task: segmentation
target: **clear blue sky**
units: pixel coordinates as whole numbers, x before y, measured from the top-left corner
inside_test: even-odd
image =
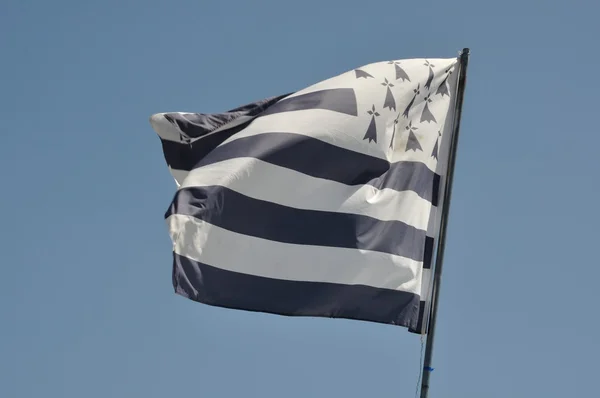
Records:
[[[369,1],[340,0],[266,1],[48,1],[4,0],[0,14],[0,167],[2,222],[0,232],[0,396],[4,398],[207,397],[413,397],[419,369],[420,339],[396,327],[340,320],[287,318],[207,307],[174,295],[171,284],[171,248],[163,216],[176,188],[164,163],[159,141],[147,120],[152,113],[171,111],[222,111],[259,98],[289,92],[369,62],[410,57],[452,57],[464,46],[472,49],[450,224],[431,391],[431,398],[545,397],[598,396],[597,371],[600,348],[598,232],[600,183],[598,110],[600,81],[597,77],[600,6],[591,1]]]

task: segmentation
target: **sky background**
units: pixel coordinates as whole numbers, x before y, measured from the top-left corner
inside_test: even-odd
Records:
[[[455,179],[430,393],[431,398],[546,397],[596,396],[600,330],[598,241],[600,164],[598,50],[600,4],[593,1],[368,1],[343,0],[263,1],[51,1],[3,0],[0,13],[0,209],[0,396],[8,398],[203,397],[411,397],[416,393],[421,341],[401,328],[355,321],[284,317],[207,307],[174,295],[171,283],[171,246],[163,216],[176,188],[164,162],[159,140],[147,121],[151,113],[173,111],[209,112],[226,110],[251,101],[296,90],[370,62],[413,57],[452,58],[463,46],[472,48]]]

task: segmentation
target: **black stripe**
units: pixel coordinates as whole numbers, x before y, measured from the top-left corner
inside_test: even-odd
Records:
[[[419,306],[419,296],[412,293],[371,287],[362,285],[350,285],[315,282],[303,282],[266,278],[229,271],[191,260],[185,257],[174,254],[173,275],[173,283],[176,293],[197,302],[220,307],[290,316],[306,316],[350,319],[398,325],[414,330],[417,325]]]
[[[178,191],[165,217],[175,214],[188,215],[233,232],[279,242],[295,244],[362,249],[399,255],[418,261],[423,261],[426,232],[399,221],[383,221],[362,215],[298,209],[252,198],[221,186],[187,187]]]
[[[288,98],[283,99],[267,109],[261,116],[278,113],[302,110],[320,109],[347,114],[354,116],[358,115],[355,91],[351,88],[339,88],[337,89],[330,89],[307,93]]]
[[[183,114],[177,113],[169,113],[163,115],[171,123],[175,124],[184,135],[191,138],[201,137],[243,116],[253,117],[258,115],[281,100],[291,94],[286,94],[275,97],[265,99],[258,101],[221,113],[208,114],[196,113]]]
[[[186,146],[184,150],[181,144],[163,146],[165,157],[172,168],[180,170],[191,170],[190,164],[196,159],[195,168],[225,160],[241,157],[252,157],[279,166],[294,170],[311,176],[339,182],[348,185],[371,185],[379,189],[388,188],[400,191],[410,190],[436,205],[437,201],[437,191],[434,187],[439,179],[426,165],[420,162],[397,162],[391,164],[385,160],[339,147],[314,138],[292,133],[266,133],[234,140],[218,147],[201,147],[202,141],[192,147]]]
[[[434,249],[434,238],[429,236],[427,236],[425,242],[425,244],[423,266],[424,269],[430,269],[431,267]]]
[[[432,172],[433,176],[432,192],[431,197],[431,202],[433,206],[438,206],[439,194],[441,180],[441,176],[439,174],[435,173]]]
[[[413,333],[420,334],[422,333],[425,319],[424,318],[424,314],[426,303],[425,301],[420,301],[419,305],[418,316],[416,324],[414,327],[409,327],[409,332]]]
[[[233,135],[247,127],[253,120],[249,120],[243,124],[208,135],[192,143],[187,144],[161,139],[162,148],[166,163],[173,169],[187,171],[191,170],[206,156],[212,151]]]

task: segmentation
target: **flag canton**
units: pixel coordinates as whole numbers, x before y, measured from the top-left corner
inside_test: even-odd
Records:
[[[443,134],[449,102],[452,98],[451,87],[451,79],[456,63],[456,59],[409,59],[374,63],[360,67],[314,85],[296,93],[287,99],[288,103],[296,99],[307,107],[311,105],[302,97],[311,93],[314,97],[313,104],[320,101],[315,98],[320,96],[321,108],[356,116],[359,120],[351,133],[365,142],[364,152],[384,158],[391,162],[410,160],[422,162],[435,171],[439,152],[439,142]],[[352,89],[342,91],[340,87]],[[327,104],[336,104],[335,108]]]

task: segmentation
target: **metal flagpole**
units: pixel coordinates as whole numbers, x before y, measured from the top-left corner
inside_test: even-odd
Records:
[[[451,197],[452,186],[461,118],[466,81],[466,76],[470,50],[466,47],[460,54],[457,94],[455,106],[455,112],[453,124],[453,136],[450,145],[446,184],[444,192],[442,215],[436,255],[432,296],[430,312],[430,320],[428,326],[425,352],[423,366],[423,377],[422,375],[420,398],[427,398],[429,390],[429,381],[432,369],[432,360],[437,312],[437,306],[439,295],[442,271],[446,234]]]

